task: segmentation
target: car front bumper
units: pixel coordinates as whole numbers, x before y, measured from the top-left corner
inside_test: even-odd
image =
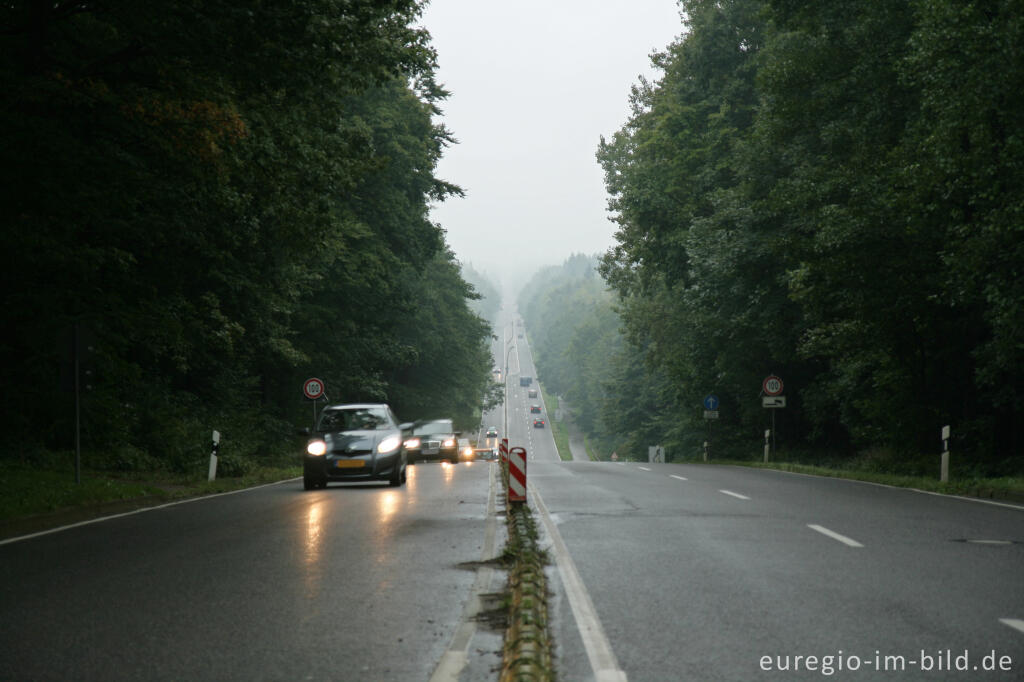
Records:
[[[394,475],[396,468],[401,467],[405,460],[403,452],[400,451],[383,455],[368,453],[348,456],[332,453],[321,456],[305,455],[304,460],[304,474],[308,477],[325,479],[329,481],[376,480],[389,479]]]

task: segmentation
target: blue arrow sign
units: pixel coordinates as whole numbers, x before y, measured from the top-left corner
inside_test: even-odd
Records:
[[[709,394],[704,398],[703,403],[705,409],[710,410],[717,410],[719,405],[719,400],[717,396],[713,394]]]

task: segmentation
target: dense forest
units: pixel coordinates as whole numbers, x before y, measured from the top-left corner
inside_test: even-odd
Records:
[[[703,418],[702,397],[713,392],[721,400],[715,434],[725,452],[753,456],[769,417],[760,400],[761,380],[772,372],[784,379],[787,407],[777,411],[780,448],[898,470],[934,470],[943,425],[952,426],[954,464],[972,473],[1019,473],[1024,467],[1020,426],[1024,410],[1024,147],[1024,11],[1019,2],[956,3],[945,0],[914,0],[906,3],[794,2],[787,0],[682,1],[687,30],[654,59],[664,72],[657,82],[642,81],[632,90],[632,117],[611,139],[602,139],[597,156],[605,172],[617,240],[598,268],[614,294],[612,317],[604,305],[594,307],[585,324],[621,328],[626,345],[609,357],[599,376],[602,398],[586,419],[605,419],[596,430],[638,448],[659,441],[678,456],[696,456],[708,427]],[[540,338],[539,362],[552,364],[559,353],[579,354],[563,341],[545,348]],[[550,369],[559,391],[581,385],[587,368],[571,383]],[[593,297],[592,282],[575,288],[575,296]]]
[[[436,163],[453,136],[437,120],[446,92],[435,82],[436,57],[426,31],[416,26],[422,4],[411,0],[301,0],[293,3],[201,2],[182,0],[78,2],[8,2],[0,12],[0,77],[5,95],[0,117],[4,257],[0,345],[2,457],[20,459],[73,447],[75,357],[80,358],[82,444],[89,466],[191,468],[207,455],[211,429],[222,431],[221,473],[244,470],[255,462],[295,456],[295,428],[309,425],[311,409],[301,392],[304,378],[320,377],[332,402],[389,401],[401,419],[446,416],[468,424],[490,390],[490,324],[467,305],[477,297],[428,212],[430,204],[462,192],[434,175]]]

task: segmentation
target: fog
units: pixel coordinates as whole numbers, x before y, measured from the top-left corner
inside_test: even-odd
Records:
[[[603,175],[595,156],[601,135],[610,137],[628,120],[630,88],[643,76],[651,80],[660,77],[649,56],[666,48],[684,29],[674,0],[528,0],[516,3],[473,0],[433,0],[427,7],[421,22],[431,34],[439,58],[438,81],[452,94],[443,106],[443,121],[460,143],[447,149],[435,175],[462,187],[467,195],[433,206],[431,217],[447,231],[447,241],[460,261],[469,263],[508,291],[540,266],[561,263],[572,253],[601,254],[614,243],[615,225],[609,221]]]

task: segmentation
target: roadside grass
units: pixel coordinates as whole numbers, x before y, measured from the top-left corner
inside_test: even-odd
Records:
[[[997,478],[970,478],[956,479],[943,483],[936,478],[895,474],[846,468],[837,468],[786,462],[772,462],[766,463],[747,460],[716,460],[712,465],[722,464],[784,471],[805,474],[849,479],[951,495],[1024,502],[1024,478],[1009,477]]]
[[[90,509],[100,513],[112,507],[122,506],[133,507],[151,506],[178,499],[230,491],[301,476],[301,467],[276,468],[272,467],[255,468],[244,476],[219,478],[211,482],[206,480],[205,471],[201,478],[195,475],[177,475],[162,471],[122,472],[82,470],[81,483],[76,483],[73,468],[43,468],[20,463],[0,462],[0,521],[6,522],[31,517],[39,521],[40,517],[87,516]]]
[[[572,461],[572,455],[569,443],[568,429],[564,422],[559,422],[553,419],[552,414],[551,405],[556,405],[556,410],[558,405],[558,398],[547,393],[542,384],[538,381],[542,400],[547,409],[547,425],[551,429],[554,440],[559,456],[562,461]]]

